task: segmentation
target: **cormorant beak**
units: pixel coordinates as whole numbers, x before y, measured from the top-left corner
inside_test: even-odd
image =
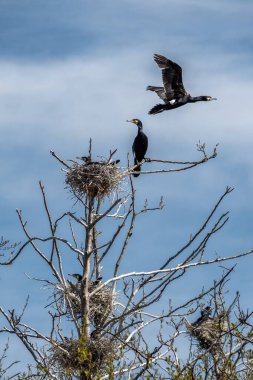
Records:
[[[132,120],[127,120],[125,121],[130,122],[136,125],[137,127],[138,125],[138,128],[142,127],[141,121],[138,119],[130,119]]]
[[[217,98],[213,97],[212,96],[210,100],[217,100]]]

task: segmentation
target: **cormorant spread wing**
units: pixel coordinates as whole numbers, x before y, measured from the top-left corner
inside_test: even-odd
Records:
[[[157,95],[165,102],[166,102],[166,95],[165,91],[163,87],[151,86],[147,86],[147,88],[146,89],[151,91],[156,92]]]
[[[182,68],[176,63],[159,54],[154,54],[154,60],[162,70],[162,75],[165,93],[166,93],[166,100],[168,101],[187,95],[187,93],[184,87],[182,79]]]

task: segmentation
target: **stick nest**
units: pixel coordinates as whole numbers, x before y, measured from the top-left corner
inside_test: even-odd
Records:
[[[101,199],[105,197],[105,196],[109,196],[112,191],[119,191],[119,185],[123,177],[123,176],[119,169],[115,164],[109,163],[107,161],[95,162],[89,161],[81,164],[74,162],[72,167],[68,171],[66,175],[66,183],[70,188],[74,195],[80,197],[86,196],[93,197],[97,197]]]
[[[98,336],[100,337],[88,339],[84,337],[77,339],[66,339],[62,342],[56,342],[56,344],[50,348],[50,363],[60,371],[64,370],[69,372],[89,374],[91,376],[95,376],[104,372],[112,363],[115,357],[117,347],[115,342],[112,338]]]
[[[208,350],[212,348],[217,349],[221,346],[221,340],[227,325],[224,315],[221,315],[216,318],[209,318],[201,323],[196,325],[192,324],[187,324],[187,328],[190,335],[196,338],[201,348]]]
[[[55,299],[57,299],[57,308],[61,315],[66,315],[71,318],[72,315],[71,308],[77,318],[81,317],[81,282],[73,283],[69,281],[64,289],[60,284],[56,285],[55,290]],[[109,286],[105,286],[91,296],[89,301],[90,313],[90,318],[93,322],[94,326],[97,327],[102,326],[110,314],[115,304],[116,300],[116,294],[114,294],[112,288]],[[93,292],[98,285],[95,285],[91,282],[89,286],[89,293]]]

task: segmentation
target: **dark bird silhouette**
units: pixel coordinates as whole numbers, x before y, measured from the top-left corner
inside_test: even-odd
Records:
[[[154,60],[162,70],[163,87],[149,86],[146,89],[157,93],[156,94],[164,101],[164,104],[158,104],[152,108],[149,112],[149,114],[156,114],[168,110],[180,107],[188,103],[194,103],[200,101],[206,101],[217,100],[216,98],[209,96],[204,96],[192,97],[185,89],[183,84],[182,75],[182,68],[176,63],[159,54],[154,54]]]
[[[147,151],[148,145],[148,139],[147,137],[142,130],[143,129],[142,122],[138,119],[133,119],[131,120],[127,120],[127,122],[130,122],[136,124],[138,128],[138,132],[134,140],[132,147],[132,149],[134,157],[134,164],[137,165],[145,158],[145,155]],[[138,177],[140,174],[141,168],[142,167],[138,166],[133,170],[137,173],[133,173],[134,177]]]
[[[88,156],[84,156],[80,157],[76,157],[76,158],[81,160],[85,162],[87,166],[88,165],[113,165],[113,166],[118,164],[121,161],[118,159],[114,161],[108,162],[106,162],[92,161],[90,157]]]
[[[194,327],[198,327],[199,326],[204,322],[205,322],[209,319],[211,313],[211,309],[210,306],[208,306],[204,308],[201,312],[201,316],[192,324]]]
[[[101,284],[102,280],[102,277],[101,276],[99,277],[94,281],[92,283],[93,286],[97,286]]]
[[[78,274],[69,274],[70,276],[75,278],[78,282],[81,282],[83,277],[82,275]]]
[[[68,274],[71,276],[75,278],[76,280],[77,278],[77,282],[81,282],[83,278],[83,276],[79,274]],[[91,285],[94,286],[100,285],[101,281],[102,281],[102,277],[98,277],[95,281],[90,282]]]

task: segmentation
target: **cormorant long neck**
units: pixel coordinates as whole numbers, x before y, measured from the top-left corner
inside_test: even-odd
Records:
[[[200,101],[206,101],[207,96],[199,96],[195,97],[189,96],[188,98],[188,102],[191,103],[197,102]]]
[[[143,126],[141,122],[139,121],[137,125],[138,129],[138,133],[142,132]]]

